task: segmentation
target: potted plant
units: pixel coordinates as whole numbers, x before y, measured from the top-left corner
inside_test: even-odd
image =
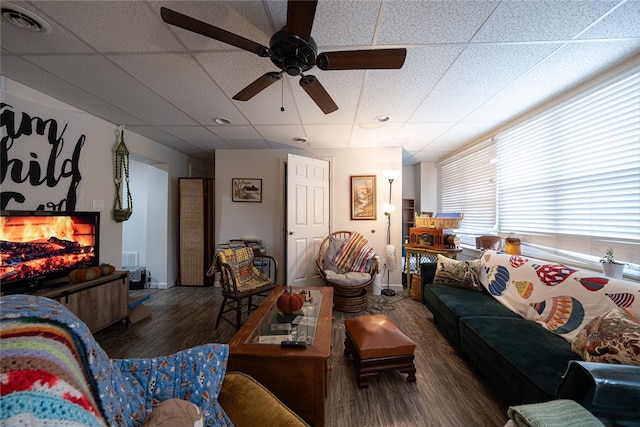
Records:
[[[610,246],[606,251],[604,257],[600,261],[602,265],[605,276],[618,279],[622,278],[625,264],[615,260],[613,250]]]

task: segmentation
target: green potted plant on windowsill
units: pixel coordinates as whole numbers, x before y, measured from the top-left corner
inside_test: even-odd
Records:
[[[623,275],[625,264],[615,260],[613,250],[610,246],[606,251],[604,257],[600,259],[605,276],[612,278],[621,279]]]

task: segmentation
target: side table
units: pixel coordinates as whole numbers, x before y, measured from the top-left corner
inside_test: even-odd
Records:
[[[408,245],[404,245],[405,255],[405,264],[404,269],[407,279],[407,287],[410,292],[413,285],[411,275],[411,258],[415,257],[416,270],[419,270],[419,266],[422,258],[426,257],[435,262],[438,254],[454,259],[457,259],[457,254],[463,251],[462,249],[456,248],[437,249]]]

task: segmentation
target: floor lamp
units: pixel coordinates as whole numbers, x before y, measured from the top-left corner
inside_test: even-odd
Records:
[[[396,295],[396,292],[390,288],[390,258],[393,257],[393,261],[395,265],[395,248],[391,247],[391,213],[395,210],[395,206],[392,203],[392,183],[399,175],[401,171],[393,170],[387,170],[382,172],[384,176],[389,182],[389,199],[388,203],[384,205],[384,212],[387,217],[387,240],[386,257],[387,287],[386,289],[381,290],[381,294],[387,296],[392,296]]]

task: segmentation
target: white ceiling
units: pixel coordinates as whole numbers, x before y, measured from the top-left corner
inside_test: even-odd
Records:
[[[340,109],[325,116],[299,85],[298,78],[287,76],[246,102],[231,100],[233,95],[267,71],[277,71],[270,60],[162,22],[159,12],[161,5],[268,46],[270,36],[286,23],[286,1],[2,1],[3,8],[13,4],[34,13],[52,26],[52,34],[30,33],[1,20],[1,74],[127,129],[192,156],[210,159],[217,148],[253,148],[257,149],[301,147],[293,138],[308,137],[306,148],[403,146],[404,165],[434,160],[493,131],[501,125],[640,52],[640,0],[586,1],[479,1],[319,0],[312,32],[319,51],[397,47],[407,47],[407,58],[401,70],[308,71],[318,78]],[[224,126],[214,123],[216,117],[229,118],[233,124]],[[386,114],[392,119],[382,125],[373,118]]]

